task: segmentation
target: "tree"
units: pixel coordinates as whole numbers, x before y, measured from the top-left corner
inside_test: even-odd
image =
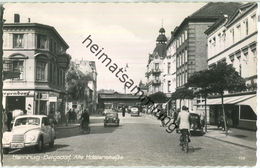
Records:
[[[70,66],[70,67],[67,73],[66,74],[66,79],[65,77],[66,83],[66,90],[68,94],[70,100],[83,100],[85,97],[84,93],[89,81],[93,80],[92,77],[93,76],[89,73],[90,74],[85,74],[78,69],[72,62]]]
[[[220,94],[221,98],[221,103],[223,115],[224,122],[224,126],[226,131],[226,135],[228,133],[227,130],[226,119],[224,105],[224,91],[241,91],[246,89],[245,81],[232,66],[231,64],[229,65],[228,65],[225,63],[218,63],[217,65],[213,67],[210,71],[210,74],[212,77],[209,82],[210,82],[209,87],[212,93],[216,93]]]
[[[171,94],[173,95],[171,96],[173,100],[174,99],[175,100],[180,99],[180,107],[181,109],[181,104],[182,100],[186,99],[190,99],[194,98],[193,90],[188,88],[189,87],[180,87],[182,88],[177,88],[175,92]]]
[[[188,83],[185,85],[188,87],[194,87],[198,89],[195,93],[195,95],[202,95],[205,100],[205,116],[204,120],[205,124],[205,130],[207,133],[207,98],[209,93],[211,93],[211,91],[210,84],[213,79],[211,79],[211,78],[215,77],[211,75],[211,70],[201,70],[203,71],[199,71],[194,73],[193,74],[188,80]]]

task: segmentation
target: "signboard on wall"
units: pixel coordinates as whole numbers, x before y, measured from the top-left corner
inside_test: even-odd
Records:
[[[27,97],[26,100],[26,107],[25,107],[27,111],[27,114],[33,114],[34,105],[33,107],[34,103],[33,97]]]

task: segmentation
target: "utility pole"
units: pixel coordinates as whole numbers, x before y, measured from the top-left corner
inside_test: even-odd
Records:
[[[0,123],[1,127],[0,140],[1,144],[0,142],[1,156],[1,165],[3,164],[2,161],[3,159],[2,148],[3,150],[2,146],[2,142],[3,130],[2,132],[3,126],[3,120],[2,122],[3,116],[3,107],[2,103],[3,91],[3,78],[2,74],[3,70],[3,26],[4,22],[3,17],[4,11],[3,4],[0,4],[0,73],[1,71],[0,76],[0,103],[1,101],[0,110],[1,111],[0,118]]]

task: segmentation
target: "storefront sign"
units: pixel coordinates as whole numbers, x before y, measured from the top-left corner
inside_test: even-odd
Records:
[[[27,96],[32,95],[31,91],[4,91],[3,94],[5,96]]]
[[[57,102],[57,97],[49,97],[49,101],[52,102]]]

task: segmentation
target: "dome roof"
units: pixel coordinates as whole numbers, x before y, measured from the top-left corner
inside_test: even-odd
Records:
[[[163,28],[164,27],[160,28],[159,32],[161,33],[165,33],[165,29]]]
[[[161,34],[158,36],[156,41],[159,42],[166,42],[167,40],[166,36],[162,34]]]

